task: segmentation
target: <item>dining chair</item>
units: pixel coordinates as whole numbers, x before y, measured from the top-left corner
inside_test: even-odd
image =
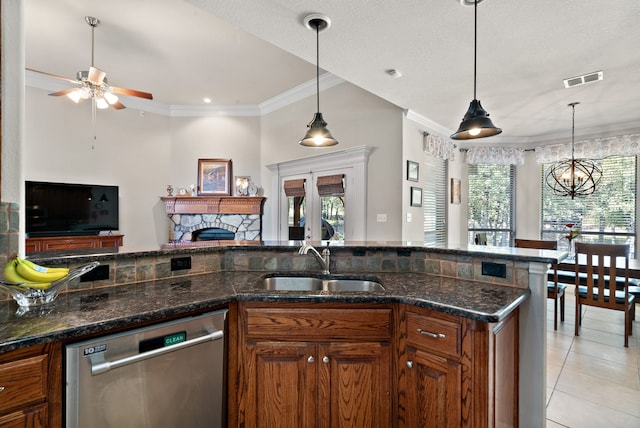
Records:
[[[563,323],[565,316],[565,291],[567,287],[567,284],[558,283],[558,271],[557,264],[552,264],[553,280],[547,282],[547,298],[554,300],[554,330],[557,330],[558,318],[558,302],[560,302],[560,319]],[[557,250],[558,245],[557,241],[545,240],[515,239],[515,247],[523,248],[540,249]]]
[[[628,244],[593,244],[576,242],[575,248],[576,254],[575,268],[576,286],[576,306],[575,335],[578,336],[582,318],[582,305],[585,305],[620,311],[624,311],[624,346],[628,348],[628,336],[632,335],[632,319],[635,315],[635,296],[629,293],[629,260],[630,248]],[[578,259],[581,254],[585,255],[586,264],[586,285],[580,285],[578,274],[580,266]],[[606,274],[611,278],[624,278],[624,289],[617,289],[616,285],[618,281],[614,280],[606,281]],[[618,261],[624,259],[624,268],[618,266]]]

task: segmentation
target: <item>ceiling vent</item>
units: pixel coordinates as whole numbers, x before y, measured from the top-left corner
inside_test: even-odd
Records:
[[[584,75],[568,78],[563,80],[565,88],[573,87],[585,84],[592,82],[603,80],[603,71],[596,71],[598,72],[589,73]]]

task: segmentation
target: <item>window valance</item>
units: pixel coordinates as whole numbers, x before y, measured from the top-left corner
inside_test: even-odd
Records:
[[[640,134],[627,134],[618,136],[579,141],[575,142],[575,158],[602,159],[612,156],[631,156],[640,154]],[[558,144],[539,147],[535,149],[536,162],[545,164],[571,158],[571,143],[567,144]]]
[[[475,147],[467,150],[466,155],[466,159],[467,163],[472,164],[515,165],[524,165],[524,149],[507,147]]]
[[[423,151],[428,154],[447,160],[455,160],[456,145],[450,140],[424,131],[423,136]]]

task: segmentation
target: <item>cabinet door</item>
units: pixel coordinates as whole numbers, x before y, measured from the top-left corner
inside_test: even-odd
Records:
[[[461,364],[457,361],[434,355],[412,347],[407,347],[407,361],[403,370],[406,378],[406,389],[405,394],[400,394],[400,407],[405,409],[406,420],[399,421],[399,426],[408,428],[427,427],[450,428],[458,428],[462,426],[461,415]]]
[[[315,344],[288,342],[258,342],[248,344],[244,347],[243,366],[244,373],[241,377],[245,381],[241,391],[239,421],[239,426],[249,428],[295,428],[316,426],[316,397],[315,399],[317,357]]]
[[[391,426],[391,350],[388,343],[353,342],[355,343],[335,343],[319,346],[319,359],[318,363],[319,377],[318,399],[319,409],[319,428],[387,428]]]
[[[47,418],[48,420],[47,407],[44,403],[40,405],[0,417],[0,426],[3,428],[46,428],[48,425]]]

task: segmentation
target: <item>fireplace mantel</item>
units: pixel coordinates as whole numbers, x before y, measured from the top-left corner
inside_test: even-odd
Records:
[[[161,200],[164,202],[167,214],[252,214],[263,215],[263,206],[266,198],[255,196],[202,196],[188,197],[161,197]]]

